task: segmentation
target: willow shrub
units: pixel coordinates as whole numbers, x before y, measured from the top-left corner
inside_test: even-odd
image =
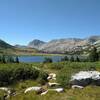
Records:
[[[44,73],[46,72],[42,72],[42,75],[41,73],[40,75],[41,71],[35,68],[34,68],[29,64],[0,64],[0,86],[6,86],[4,85],[12,84],[12,83],[17,81],[30,79],[35,80],[39,78],[45,80],[47,79],[44,77],[48,76]]]

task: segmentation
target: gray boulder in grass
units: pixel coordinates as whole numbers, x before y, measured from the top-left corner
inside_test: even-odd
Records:
[[[72,85],[85,86],[92,84],[95,85],[100,86],[100,72],[96,71],[79,71],[81,72],[77,73],[71,77],[70,84]]]

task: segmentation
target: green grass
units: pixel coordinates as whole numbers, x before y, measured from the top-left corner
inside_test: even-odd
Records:
[[[61,93],[52,92],[48,92],[46,95],[42,96],[35,94],[37,93],[32,92],[25,94],[23,93],[17,96],[9,98],[11,99],[9,100],[100,100],[100,87],[96,87],[95,85],[95,87],[91,86],[89,86],[85,88],[81,90],[82,89],[69,89],[67,90],[66,88],[65,92]]]
[[[16,92],[17,93],[21,93],[15,96],[10,96],[12,97],[7,100],[100,100],[100,87],[98,86],[88,86],[83,89],[77,89],[65,88],[65,92],[61,93],[52,92],[48,92],[46,95],[42,96],[38,95],[34,92],[29,92],[31,93],[24,94],[24,90],[29,87],[34,86],[40,86],[40,83],[39,85],[38,80],[26,80],[22,81],[19,81],[13,84],[8,85],[8,87],[13,88]],[[71,77],[70,75],[75,73],[81,70],[90,70],[91,67],[96,67],[94,68],[98,71],[100,71],[100,62],[60,62],[56,63],[44,63],[46,64],[40,63],[35,63],[25,64],[27,65],[33,65],[31,66],[39,68],[42,72],[42,70],[48,73],[56,73],[58,78],[60,77],[58,76],[62,77],[62,75],[65,75],[64,78],[67,74],[69,78],[70,77]],[[9,68],[14,67],[12,68],[17,67],[23,65],[24,65],[24,63],[19,63],[21,64],[0,64],[0,68]],[[2,98],[5,93],[3,92],[5,91],[0,91],[0,97]],[[52,81],[50,82],[54,82],[56,81]],[[60,81],[62,81],[61,79]],[[44,85],[43,87],[45,87]],[[66,78],[65,79],[66,81]]]

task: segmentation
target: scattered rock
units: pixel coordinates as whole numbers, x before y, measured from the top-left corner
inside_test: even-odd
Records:
[[[25,93],[32,91],[36,91],[37,92],[41,90],[43,88],[39,87],[31,87],[27,88],[24,92]]]
[[[85,87],[77,85],[72,85],[72,89],[78,88],[83,89]]]
[[[42,88],[39,90],[35,92],[38,94],[40,94],[45,92],[46,90]]]
[[[8,93],[7,94],[7,95],[4,96],[4,98],[9,98],[11,93],[10,89],[5,87],[0,87],[0,90],[2,90]]]
[[[56,80],[56,74],[54,73],[50,73],[47,79],[50,80],[51,79],[52,80]]]
[[[100,72],[96,71],[79,71],[81,72],[77,73],[71,77],[71,82],[70,80],[71,85],[85,86],[90,85],[91,84],[100,86]]]
[[[48,89],[47,91],[41,93],[41,95],[44,95],[48,93]]]
[[[48,89],[51,91],[55,91],[59,93],[62,92],[64,92],[64,89],[62,88],[57,88],[55,89]]]
[[[57,83],[50,83],[49,81],[48,85],[49,87],[58,86],[61,84]]]
[[[9,94],[11,93],[10,89],[5,87],[1,87],[0,90],[4,90],[5,91]]]

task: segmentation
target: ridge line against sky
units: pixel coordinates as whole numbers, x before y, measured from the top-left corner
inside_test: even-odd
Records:
[[[53,39],[66,38],[85,38],[94,35],[100,35],[100,0],[0,0],[0,39],[6,41],[11,44],[19,44],[24,45],[28,44],[28,42],[33,40],[34,39],[39,39],[45,41],[49,41]]]

